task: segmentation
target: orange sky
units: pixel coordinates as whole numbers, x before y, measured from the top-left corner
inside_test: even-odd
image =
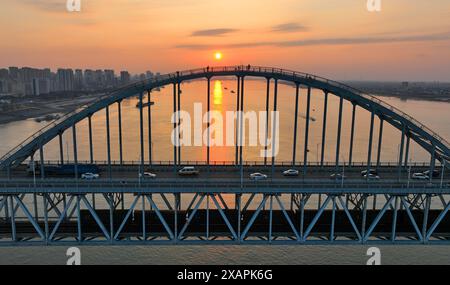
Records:
[[[68,13],[65,8],[66,0],[0,0],[0,67],[15,66],[129,69],[132,73],[148,70],[166,72],[217,64],[213,54],[218,50],[223,51],[224,57],[220,65],[244,64],[274,66],[314,73],[335,79],[435,80],[450,81],[450,0],[382,0],[382,12],[372,14],[366,10],[366,0],[181,0],[82,0],[82,13]]]

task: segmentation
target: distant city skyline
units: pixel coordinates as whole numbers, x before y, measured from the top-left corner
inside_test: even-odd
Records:
[[[338,80],[413,81],[450,81],[450,2],[446,0],[421,1],[415,0],[382,1],[382,12],[369,12],[366,7],[366,0],[343,0],[339,1],[317,0],[243,1],[169,0],[162,1],[116,0],[82,1],[82,11],[70,13],[65,9],[66,0],[3,0],[0,4],[0,36],[3,40],[0,49],[0,62],[5,66],[27,66],[39,68],[48,67],[55,69],[61,66],[79,66],[85,69],[102,69],[106,66],[115,70],[128,70],[132,73],[142,73],[149,69],[159,70],[163,73],[212,65],[227,65],[246,64],[281,67],[311,73]],[[218,50],[224,55],[219,62],[214,56]]]
[[[126,70],[120,70],[117,75],[115,69],[87,69],[57,68],[54,73],[50,67],[38,68],[10,66],[6,68],[0,67],[0,95],[21,96],[42,95],[59,92],[99,91],[117,87],[133,81],[143,80],[151,78],[155,75],[160,74],[147,71],[144,73],[132,75]]]

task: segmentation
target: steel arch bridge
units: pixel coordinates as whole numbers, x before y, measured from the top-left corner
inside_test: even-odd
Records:
[[[443,138],[410,116],[381,100],[340,83],[309,74],[275,68],[248,66],[211,67],[168,74],[123,87],[103,96],[93,103],[58,119],[24,141],[0,159],[0,170],[6,174],[0,183],[0,211],[5,212],[0,224],[0,244],[13,245],[20,244],[99,243],[122,244],[142,243],[146,244],[221,243],[372,243],[450,243],[450,221],[448,217],[450,190],[444,176],[450,157],[450,144]],[[240,179],[202,178],[194,181],[174,177],[169,179],[119,181],[112,176],[116,168],[111,159],[109,108],[117,103],[119,110],[120,167],[124,167],[122,144],[121,104],[123,100],[139,94],[140,106],[140,163],[129,168],[137,168],[144,175],[145,160],[143,107],[146,92],[150,105],[151,91],[167,85],[173,85],[173,111],[179,111],[181,103],[181,82],[199,79],[207,79],[208,112],[210,109],[211,77],[233,76],[237,78],[237,111],[244,111],[245,77],[258,77],[267,79],[266,111],[269,111],[270,83],[274,81],[273,110],[277,111],[278,81],[294,83],[296,87],[293,150],[293,160],[287,165],[304,169],[302,179],[287,181],[274,176],[284,165],[273,160],[260,165],[253,165],[243,161],[243,147],[237,144],[235,162],[231,165],[214,165],[210,160],[210,146],[207,147],[207,161],[200,167],[208,172],[240,169]],[[358,167],[357,171],[383,168],[380,156],[384,121],[402,132],[398,164],[384,167],[391,172],[399,173],[388,181],[376,182],[365,179],[327,181],[311,174],[329,169],[337,176],[340,166],[340,143],[344,100],[353,105],[349,165],[352,169],[352,153],[354,140],[356,107],[363,108],[371,114],[367,163]],[[109,176],[107,180],[85,182],[79,179],[81,164],[77,157],[76,124],[85,119],[89,119],[90,164],[94,163],[91,116],[102,110],[106,111],[107,146],[108,158],[103,166]],[[64,164],[62,133],[71,129],[73,133],[74,161],[75,174],[73,179],[54,179],[45,174],[44,146],[59,136],[60,150],[60,164]],[[321,160],[319,165],[312,167],[308,159],[309,123],[312,88],[322,90],[325,97]],[[438,182],[431,176],[428,182],[413,182],[400,176],[408,163],[410,139],[414,141],[430,154],[430,164],[423,167],[434,174],[437,160],[443,168]],[[336,152],[336,160],[331,166],[324,162],[328,100],[329,93],[339,97],[339,110]],[[300,87],[307,87],[307,93],[304,161],[300,165],[296,160]],[[33,158],[38,151],[40,179],[15,179],[15,173],[28,158]],[[173,146],[174,161],[167,165],[154,165],[151,156],[151,108],[149,108],[149,166],[160,169],[173,168],[175,173],[182,164],[180,147]],[[256,183],[243,180],[243,173],[258,168],[269,168],[272,174],[271,181]],[[376,162],[371,161],[374,135],[374,120],[376,116],[380,119],[379,145]],[[234,207],[224,199],[223,195],[233,195]],[[181,196],[189,198],[188,207],[182,207]],[[236,128],[236,135],[243,129],[241,117]],[[103,208],[96,207],[99,197],[104,200]],[[139,203],[143,206],[139,212],[136,208]],[[135,220],[135,211],[139,213],[139,218]],[[255,202],[260,195],[262,202]],[[211,210],[210,203],[216,208]]]

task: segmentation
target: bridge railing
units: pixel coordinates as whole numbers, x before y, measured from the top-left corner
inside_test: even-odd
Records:
[[[125,161],[114,160],[110,161],[111,166],[119,166],[123,165],[125,167],[129,166],[134,167],[132,166],[140,167],[142,161],[138,160]],[[174,162],[169,160],[158,160],[151,163],[145,160],[144,164],[146,167],[151,166],[156,166],[154,167],[162,166],[173,167]],[[80,165],[89,165],[91,164],[99,166],[104,166],[109,165],[109,161],[103,160],[95,160],[91,162],[90,160],[79,160],[76,162]],[[243,162],[243,167],[272,167],[269,162],[266,166],[263,161],[247,161]],[[298,164],[298,163],[293,166],[292,162],[286,161],[275,162],[275,166],[279,167],[304,168],[304,163]],[[209,166],[213,167],[218,166],[231,166],[240,167],[233,161],[211,161]],[[207,161],[182,161],[178,164],[182,166],[208,166]],[[319,162],[307,162],[306,166],[311,167],[318,167],[322,166],[327,168],[336,166],[336,162],[324,162],[323,165]],[[364,162],[352,162],[350,166],[348,163],[340,163],[338,167],[360,167],[367,168],[367,162]],[[408,162],[408,167],[422,167],[427,168],[430,166],[430,162]],[[379,167],[383,168],[387,167],[398,168],[398,162],[392,161],[386,161],[384,162],[380,162]],[[44,165],[59,165],[62,163],[57,160],[45,160]],[[75,161],[66,160],[63,164],[75,164]],[[372,169],[378,166],[375,162],[371,164]],[[28,164],[31,160],[26,160],[23,164]],[[35,162],[35,166],[40,163]]]
[[[4,181],[0,180],[0,193],[22,193],[30,191],[36,191],[40,192],[68,190],[72,191],[76,189],[81,192],[97,191],[98,190],[107,192],[113,189],[134,193],[139,193],[140,191],[157,192],[166,189],[171,192],[178,191],[191,191],[194,189],[196,193],[222,191],[225,189],[234,190],[250,191],[277,193],[282,193],[287,190],[297,190],[300,192],[309,189],[323,189],[327,190],[332,189],[339,192],[344,192],[354,190],[358,191],[379,189],[387,192],[391,190],[403,190],[409,195],[413,189],[435,194],[444,193],[448,193],[449,189],[447,180],[442,186],[439,182],[431,183],[399,181],[393,180],[381,182],[347,181],[343,184],[332,180],[328,182],[321,179],[300,181],[296,182],[288,182],[282,179],[275,179],[264,182],[246,180],[242,182],[237,179],[231,180],[228,178],[216,179],[213,181],[194,181],[191,179],[186,178],[184,179],[167,179],[167,181],[158,181],[131,179],[120,179],[91,181],[67,179],[55,179],[43,181],[38,180],[34,182],[27,180],[18,180]]]
[[[428,127],[411,116],[382,100],[372,95],[363,92],[357,89],[342,83],[324,78],[316,75],[285,69],[256,66],[247,65],[249,66],[239,65],[241,66],[228,66],[208,67],[176,72],[158,76],[138,82],[125,85],[103,95],[93,102],[99,102],[107,98],[112,94],[135,88],[137,89],[160,82],[185,76],[194,75],[199,75],[212,73],[229,72],[247,72],[264,73],[278,75],[292,76],[294,81],[297,78],[305,80],[310,79],[323,82],[359,95],[384,107],[396,113],[410,121],[431,135],[438,141],[450,149],[450,143]],[[0,165],[13,154],[38,137],[47,131],[73,116],[86,107],[86,104],[74,111],[68,113],[47,125],[23,141],[0,158]]]

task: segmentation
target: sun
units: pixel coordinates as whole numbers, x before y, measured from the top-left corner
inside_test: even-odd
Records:
[[[215,58],[216,60],[220,60],[224,57],[223,56],[221,52],[216,52],[215,54]]]

